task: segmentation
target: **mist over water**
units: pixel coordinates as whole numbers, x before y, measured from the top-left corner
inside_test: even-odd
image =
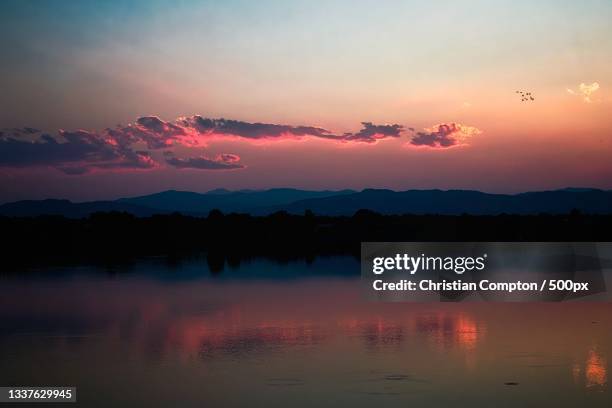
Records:
[[[364,301],[361,291],[358,261],[350,257],[329,257],[307,262],[279,263],[258,259],[211,273],[205,260],[193,259],[170,263],[162,259],[143,260],[128,266],[108,268],[92,267],[46,269],[30,274],[0,276],[0,384],[5,385],[77,385],[78,402],[88,406],[170,406],[180,401],[181,406],[393,406],[578,406],[608,407],[612,398],[610,375],[612,352],[612,303],[381,303]]]

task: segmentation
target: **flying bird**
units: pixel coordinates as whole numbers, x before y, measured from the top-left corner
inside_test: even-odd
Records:
[[[535,99],[532,95],[532,93],[530,92],[523,91],[517,90],[516,92],[521,98],[521,102],[527,102],[534,101]]]

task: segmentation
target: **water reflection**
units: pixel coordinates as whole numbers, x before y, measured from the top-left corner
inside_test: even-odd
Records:
[[[363,340],[365,348],[370,351],[376,351],[382,347],[397,346],[403,342],[404,338],[404,328],[400,325],[389,322],[385,322],[382,318],[378,318],[372,321],[363,321],[359,323],[360,330],[360,334]]]
[[[607,361],[597,347],[594,347],[588,350],[586,358],[583,362],[574,362],[573,372],[574,378],[577,384],[584,384],[587,390],[594,391],[603,391],[607,384]]]
[[[108,390],[111,385],[156,390],[151,384],[177,383],[186,396],[201,404],[235,406],[265,404],[280,405],[278,393],[303,391],[312,397],[358,406],[381,402],[367,398],[390,398],[381,405],[414,404],[469,406],[499,403],[499,394],[515,383],[508,406],[519,406],[534,400],[546,401],[553,393],[560,396],[555,406],[585,406],[583,390],[587,389],[590,406],[605,406],[611,395],[607,376],[612,342],[612,306],[608,304],[414,304],[366,302],[362,299],[357,278],[326,276],[296,278],[297,271],[291,270],[291,279],[255,279],[256,266],[240,272],[250,279],[193,278],[170,280],[143,274],[110,279],[90,274],[63,280],[45,279],[0,281],[0,382],[36,384],[52,378],[58,383],[71,382],[91,393]],[[140,396],[134,390],[134,406],[152,402],[139,400]],[[154,401],[163,407],[162,386]],[[227,391],[230,385],[242,392]],[[241,392],[252,400],[240,399]],[[103,372],[105,381],[98,381]]]
[[[470,351],[474,350],[480,341],[482,341],[486,332],[486,322],[477,323],[473,317],[464,312],[454,313],[440,312],[432,315],[418,316],[415,319],[415,326],[417,331],[426,335],[431,343],[442,349],[447,349],[455,347],[459,347],[465,350]]]
[[[272,352],[277,349],[300,346],[311,346],[319,343],[324,340],[324,336],[315,329],[309,326],[301,325],[297,322],[286,326],[269,326],[263,325],[230,333],[214,333],[201,338],[198,345],[199,354],[205,358],[212,358],[228,356],[241,358],[258,353]]]
[[[606,384],[607,380],[607,372],[605,360],[594,350],[590,350],[589,355],[587,359],[585,372],[586,378],[586,386],[590,388],[597,387],[602,387]]]

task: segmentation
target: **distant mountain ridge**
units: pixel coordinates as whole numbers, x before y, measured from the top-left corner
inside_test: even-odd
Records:
[[[513,195],[493,194],[467,190],[411,190],[400,192],[385,190],[367,189],[357,193],[314,200],[302,200],[277,209],[294,213],[302,213],[308,209],[317,214],[336,215],[349,215],[361,209],[367,209],[383,214],[429,214],[452,215],[470,214],[475,215],[518,214],[537,214],[541,213],[558,214],[568,213],[575,209],[586,213],[601,214],[612,214],[612,191],[590,189],[581,191],[572,191],[562,190],[522,193]]]
[[[207,213],[214,209],[219,209],[225,212],[265,213],[267,208],[288,205],[301,200],[321,198],[353,193],[353,190],[328,191],[314,191],[285,188],[278,188],[260,191],[256,190],[243,190],[232,192],[220,189],[213,190],[203,194],[170,190],[145,196],[120,199],[116,202],[124,203],[158,209],[166,211],[190,213]]]
[[[73,218],[85,217],[95,212],[121,211],[140,216],[178,212],[189,215],[205,216],[213,209],[218,209],[225,213],[246,213],[254,215],[265,215],[280,211],[302,215],[308,209],[319,215],[352,215],[361,208],[384,214],[433,214],[450,215],[471,214],[475,215],[518,214],[564,214],[576,209],[589,214],[612,214],[612,191],[584,188],[569,188],[557,190],[514,194],[492,194],[469,190],[418,190],[396,191],[380,189],[325,191],[314,191],[285,188],[265,190],[245,190],[233,191],[218,189],[203,193],[170,190],[143,196],[124,198],[112,201],[97,201],[76,203],[66,200],[27,200],[0,205],[0,215],[17,216],[60,215]]]

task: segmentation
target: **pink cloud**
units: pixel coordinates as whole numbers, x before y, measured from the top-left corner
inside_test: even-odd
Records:
[[[427,146],[433,148],[441,148],[441,149],[459,146],[467,145],[469,140],[475,135],[481,134],[480,130],[474,127],[452,122],[453,123],[447,123],[435,125],[433,127],[424,129],[424,131],[416,133],[411,139],[409,144],[413,146]]]
[[[230,137],[252,142],[313,138],[339,142],[372,145],[381,140],[400,138],[406,129],[400,124],[375,124],[371,122],[362,122],[360,131],[337,134],[323,128],[315,126],[273,124],[225,119],[212,119],[195,115],[187,117],[180,117],[173,121],[165,121],[155,116],[140,116],[134,123],[98,131],[77,130],[73,131],[59,130],[55,137],[34,128],[2,129],[0,133],[0,167],[20,168],[38,166],[49,166],[71,175],[85,174],[93,170],[115,171],[122,169],[134,170],[138,169],[145,170],[166,166],[206,170],[245,169],[238,155],[226,153],[213,157],[202,155],[202,151],[211,139]],[[412,136],[411,144],[442,148],[465,144],[466,139],[479,132],[478,129],[459,124],[452,123],[438,125]],[[197,154],[191,157],[182,157],[174,150],[178,147],[197,149]]]
[[[210,158],[203,156],[188,158],[182,158],[170,157],[165,161],[170,165],[179,169],[190,169],[213,170],[228,170],[245,168],[245,166],[239,163],[240,157],[234,154],[220,154],[214,158]]]

